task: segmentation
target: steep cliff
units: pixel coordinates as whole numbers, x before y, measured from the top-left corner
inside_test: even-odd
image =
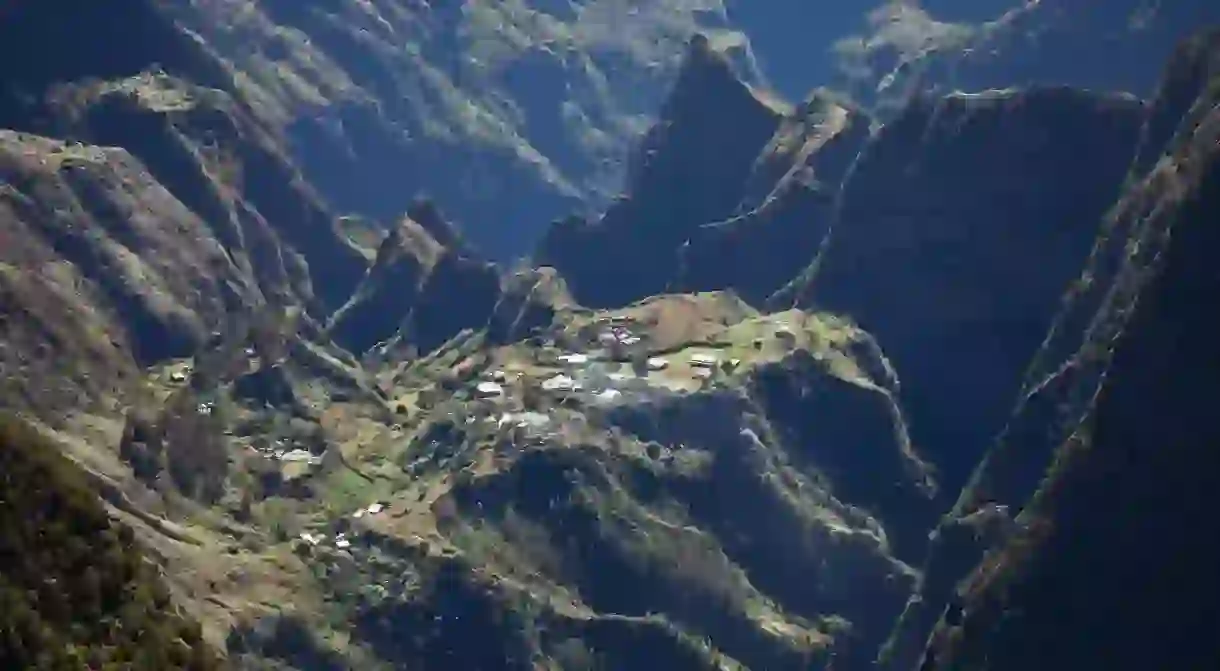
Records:
[[[1195,604],[1188,595],[1209,593],[1206,585],[1174,586],[1173,580],[1209,581],[1210,572],[1188,569],[1214,562],[1215,548],[1190,531],[1192,524],[1205,524],[1193,492],[1204,485],[1187,474],[1205,471],[1199,450],[1209,440],[1195,410],[1207,383],[1192,375],[1209,368],[1210,346],[1191,347],[1190,342],[1206,342],[1214,321],[1196,309],[1218,286],[1200,258],[1210,246],[1216,175],[1217,36],[1213,31],[1183,44],[1171,61],[1145,127],[1140,156],[1133,164],[1129,187],[1111,211],[1080,282],[1075,285],[1026,378],[1021,400],[1006,428],[936,532],[918,598],[909,603],[882,658],[887,668],[911,668],[927,644],[926,668],[958,668],[1005,639],[1013,650],[998,661],[1013,668],[1072,666],[1076,659],[1102,660],[1115,649],[1103,643],[1116,633],[1139,644],[1123,647],[1121,666],[1157,664],[1169,658],[1179,668],[1196,668],[1216,652],[1185,629],[1169,632],[1144,619],[1157,599],[1175,599],[1175,609],[1196,612],[1174,623],[1215,621],[1210,604]],[[1070,637],[1037,628],[1037,608],[1062,607],[1069,599],[1075,606]],[[1136,429],[1151,415],[1168,433],[1152,439]],[[1008,533],[979,532],[977,522],[991,516]],[[999,614],[1015,609],[1025,614],[1009,624]],[[1102,558],[1112,553],[1125,557],[1121,567]],[[1041,642],[1037,646],[1015,642],[1033,636]],[[1096,627],[1105,637],[1084,633]],[[1163,540],[1144,546],[1149,536]]]
[[[811,305],[852,315],[886,347],[904,384],[900,396],[909,415],[914,444],[938,466],[949,497],[957,490],[1011,407],[1025,367],[1046,333],[1067,283],[1076,277],[1089,253],[1101,215],[1114,200],[1132,158],[1145,108],[1137,98],[1057,88],[1036,88],[919,100],[876,135],[859,157],[843,189],[827,243],[804,273],[773,299],[775,305]]]
[[[894,118],[874,116],[840,94],[820,89],[792,108],[757,87],[738,58],[745,41],[714,30],[671,52],[692,26],[682,4],[468,2],[444,7],[404,1],[117,2],[72,14],[63,2],[24,3],[0,17],[0,273],[0,402],[20,412],[87,476],[113,526],[93,525],[161,568],[164,593],[114,605],[124,616],[145,605],[201,624],[152,627],[182,655],[210,644],[239,669],[798,669],[941,668],[1058,668],[1103,661],[1192,668],[1211,640],[1165,614],[1175,594],[1189,622],[1214,623],[1209,565],[1217,559],[1198,500],[1205,494],[1208,386],[1216,368],[1206,307],[1216,275],[1205,267],[1216,188],[1216,35],[1188,42],[1171,62],[1156,100],[1046,86],[917,97]],[[628,163],[624,194],[593,224],[574,216],[549,230],[532,267],[489,262],[478,243],[530,240],[515,218],[598,199],[602,167],[644,123],[631,113],[672,70],[677,83]],[[27,600],[34,588],[56,639],[126,638],[129,624],[98,632],[64,618],[58,593],[23,574],[5,599]],[[625,36],[630,57],[599,50],[607,19],[640,15],[655,32]],[[541,99],[559,103],[593,147],[577,150]],[[491,175],[505,177],[508,191],[469,197]],[[36,544],[22,513],[6,518],[24,544]],[[29,67],[18,65],[40,43],[61,47]],[[1131,652],[1100,650],[1112,626]],[[366,215],[334,217],[328,200]]]
[[[501,271],[497,266],[474,256],[451,233],[445,237],[456,247],[445,247],[418,223],[408,217],[386,236],[367,275],[345,305],[331,316],[328,329],[335,339],[353,352],[363,353],[378,345],[394,340],[400,345],[412,345],[419,353],[431,352],[464,329],[481,329],[486,325],[501,297]],[[448,226],[437,227],[444,219],[428,217],[432,229],[448,233]]]
[[[28,342],[38,334],[62,333],[29,350],[40,352],[38,366],[18,347],[6,383],[24,389],[17,397],[59,393],[61,401],[43,408],[62,407],[67,382],[77,378],[81,408],[110,397],[123,398],[136,382],[132,368],[190,355],[208,336],[269,307],[298,306],[322,314],[345,302],[368,264],[286,157],[277,139],[251,112],[222,62],[165,16],[158,2],[126,0],[102,11],[59,12],[57,3],[22,3],[6,11],[1,28],[5,54],[0,116],[12,131],[5,131],[5,272],[7,314],[38,314],[38,319],[8,319],[13,343]],[[52,46],[53,55],[27,67],[19,52],[34,39]],[[134,25],[149,36],[133,42],[123,37]],[[58,375],[39,375],[39,365],[65,367]],[[77,366],[99,375],[87,377],[67,372]]]
[[[722,221],[707,221],[692,231],[679,251],[674,287],[685,291],[704,291],[731,288],[754,305],[760,305],[801,271],[817,252],[826,235],[844,178],[869,136],[872,118],[832,92],[818,90],[782,121],[774,136],[755,158],[752,172],[735,215]]]
[[[1215,566],[1220,552],[1213,535],[1198,532],[1211,524],[1206,505],[1215,458],[1210,389],[1216,368],[1215,317],[1203,308],[1220,288],[1209,252],[1220,242],[1215,224],[1220,184],[1217,57],[1220,41],[1214,31],[1183,47],[1169,74],[1154,118],[1178,117],[1181,122],[1164,158],[1130,189],[1113,213],[1118,234],[1132,251],[1106,280],[1109,288],[1064,375],[1075,377],[1064,385],[1072,411],[1063,416],[1064,428],[1051,433],[1054,459],[1041,462],[1047,477],[1032,492],[1029,480],[1013,479],[1012,445],[999,445],[971,496],[985,496],[994,490],[1020,508],[1017,534],[993,547],[958,589],[956,603],[932,635],[923,668],[968,668],[986,655],[994,668],[1065,667],[1087,662],[1129,668],[1170,664],[1176,668],[1208,668],[1220,655],[1209,631],[1217,618]],[[1192,106],[1183,108],[1179,84],[1208,72]],[[1052,610],[1060,617],[1070,612],[1071,628],[1050,626]],[[1151,612],[1174,612],[1173,618],[1148,618]],[[990,653],[1003,644],[1005,655]]]
[[[674,79],[686,37],[701,29],[748,54],[745,36],[730,30],[720,3],[655,2],[638,5],[598,0],[434,3],[405,0],[332,0],[307,6],[290,0],[257,0],[253,2],[174,3],[165,8],[225,59],[260,114],[282,128],[307,176],[338,208],[388,222],[400,214],[415,195],[428,194],[465,227],[483,252],[504,260],[527,251],[548,221],[575,209],[600,209],[619,186],[627,148],[639,138]]]
[[[422,227],[411,219],[405,219],[390,230],[379,246],[376,256],[365,277],[344,305],[331,316],[329,328],[331,335],[352,352],[363,352],[395,335],[415,304],[424,283],[446,249]]]
[[[706,37],[698,36],[691,41],[684,66],[658,121],[635,150],[627,179],[626,193],[596,222],[566,221],[550,227],[535,256],[536,263],[555,267],[564,277],[576,299],[583,304],[596,307],[620,306],[665,290],[674,277],[677,249],[698,226],[728,218],[745,195],[754,159],[776,131],[784,114],[771,106],[735,74],[727,57],[715,51]]]

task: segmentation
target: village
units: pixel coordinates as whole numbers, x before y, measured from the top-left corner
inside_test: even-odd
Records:
[[[475,459],[475,454],[458,455],[472,433],[496,438],[488,443],[517,450],[557,438],[576,418],[582,425],[590,409],[610,409],[623,404],[637,404],[697,391],[731,376],[744,363],[726,343],[697,343],[659,352],[644,328],[613,318],[595,322],[558,346],[507,346],[485,359],[458,358],[442,377],[451,382],[430,387],[417,397],[418,420],[431,429],[415,436],[410,452],[414,457],[402,466],[409,474],[418,474],[430,467],[443,467],[454,458]],[[389,503],[377,500],[349,512],[346,519],[324,532],[302,532],[300,541],[310,546],[331,545],[338,550],[348,550],[364,524],[388,513]],[[739,346],[757,354],[783,354],[799,346],[798,332],[782,320],[757,322],[766,328],[749,330],[750,339]],[[446,421],[436,424],[441,412]],[[437,426],[451,427],[437,433]]]
[[[484,445],[494,445],[492,458],[504,458],[531,445],[570,439],[573,426],[586,426],[590,410],[611,410],[617,406],[640,404],[698,391],[731,378],[746,359],[753,360],[792,351],[803,340],[784,318],[774,320],[764,317],[747,321],[744,329],[727,325],[712,332],[710,337],[677,344],[656,342],[647,325],[616,317],[605,317],[550,337],[544,342],[514,343],[472,356],[460,354],[451,359],[420,360],[407,388],[414,384],[409,403],[390,401],[399,411],[390,431],[402,441],[402,471],[412,478],[434,469],[447,469],[452,459],[471,466]],[[289,428],[243,442],[244,448],[281,474],[284,482],[307,479],[323,468],[327,442],[305,438],[306,430],[293,430]],[[364,525],[388,513],[389,502],[373,500],[359,505],[332,522],[293,534],[301,547],[327,547],[348,552]],[[174,388],[191,382],[194,363],[184,360],[164,370],[160,376]],[[215,401],[200,400],[197,410],[202,416],[215,413]]]

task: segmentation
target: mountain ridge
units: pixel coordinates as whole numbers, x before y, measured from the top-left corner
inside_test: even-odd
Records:
[[[1156,101],[1052,86],[921,97],[885,123],[831,92],[817,91],[799,106],[780,105],[744,77],[716,36],[691,38],[671,97],[633,155],[626,194],[595,222],[554,225],[533,262],[510,266],[483,258],[441,202],[414,196],[383,221],[336,215],[269,114],[266,83],[253,88],[208,39],[151,3],[127,0],[109,13],[56,24],[38,7],[6,29],[84,31],[86,21],[154,26],[158,39],[99,61],[99,78],[85,79],[88,65],[63,61],[0,84],[0,114],[17,128],[0,132],[0,360],[4,403],[48,435],[89,479],[105,509],[163,571],[174,602],[201,624],[198,637],[236,668],[545,668],[806,669],[935,668],[994,655],[993,630],[1028,639],[1049,635],[1037,623],[1005,621],[1005,597],[1047,611],[1060,603],[1027,576],[1050,576],[1065,586],[1091,566],[1056,524],[1125,547],[1090,502],[1107,500],[1104,480],[1118,477],[1138,496],[1184,478],[1205,443],[1181,429],[1161,457],[1134,412],[1143,386],[1166,390],[1158,408],[1199,429],[1204,406],[1171,376],[1153,381],[1151,371],[1208,360],[1212,324],[1189,307],[1207,296],[1215,66],[1214,33],[1189,41],[1170,63]],[[317,20],[317,11],[263,2],[250,8],[255,33],[278,22]],[[1099,572],[1082,586],[1134,636],[1137,610],[1100,597],[1113,574]],[[1190,516],[1202,469],[1158,510]],[[1060,666],[1097,643],[1061,640],[1039,663]],[[1146,484],[1118,456],[1136,458],[1166,478]],[[1147,654],[1173,633],[1156,627]],[[1083,417],[1099,417],[1089,448]],[[1154,551],[1140,561],[1165,576]],[[1123,517],[1151,534],[1149,517]]]

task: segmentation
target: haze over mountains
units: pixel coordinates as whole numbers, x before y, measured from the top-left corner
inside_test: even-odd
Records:
[[[2,480],[0,662],[18,668],[76,667],[307,669],[1209,669],[1220,656],[1215,641],[1218,548],[1207,497],[1216,470],[1217,276],[1220,107],[1220,9],[1207,2],[890,3],[848,10],[791,2],[491,2],[214,0],[13,3],[0,16],[0,397],[3,463],[47,478]],[[24,557],[57,557],[48,581]],[[131,632],[163,622],[142,644]]]

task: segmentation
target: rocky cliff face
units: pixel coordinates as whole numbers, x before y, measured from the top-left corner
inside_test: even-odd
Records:
[[[1,22],[0,139],[0,399],[62,447],[123,527],[164,571],[167,597],[202,624],[200,636],[238,668],[870,669],[881,668],[1073,667],[1111,653],[1096,642],[1113,626],[1145,667],[1171,649],[1188,669],[1210,639],[1144,617],[1187,588],[1205,594],[1215,548],[1173,525],[1203,529],[1207,388],[1214,373],[1207,305],[1215,174],[1216,35],[1188,42],[1173,59],[1155,100],[1049,86],[919,98],[885,124],[829,90],[789,108],[743,80],[721,33],[690,41],[670,99],[630,160],[625,195],[593,224],[574,219],[550,229],[533,267],[492,264],[448,217],[449,199],[415,199],[411,188],[389,192],[374,155],[446,184],[498,150],[455,140],[514,116],[507,98],[477,98],[434,68],[444,36],[497,16],[525,33],[543,14],[466,2],[464,13],[397,2],[163,4],[123,0],[100,12],[56,13],[59,3],[24,3]],[[514,144],[508,160],[530,164],[514,189],[524,211],[569,198],[546,166],[580,164],[558,144],[546,161]],[[26,69],[18,58],[38,38],[76,42],[93,65],[58,52]],[[385,190],[382,219],[333,216],[330,201],[359,200]],[[369,115],[341,141],[308,135],[347,114]],[[1082,630],[1049,626],[1068,594]],[[1185,600],[1191,622],[1212,622],[1207,603]],[[426,26],[437,31],[390,53],[388,46]],[[474,116],[427,115],[411,105],[435,104]],[[356,143],[345,175],[333,170],[347,142]],[[505,42],[484,42],[476,57],[493,59]],[[133,25],[150,34],[143,42],[119,39]],[[1194,572],[1170,572],[1171,560],[1193,562]]]
[[[761,305],[804,267],[825,239],[833,208],[847,172],[869,136],[872,118],[831,92],[819,90],[784,118],[775,134],[756,156],[749,181],[733,216],[723,220],[706,222],[691,232],[679,251],[674,285],[684,290],[699,291],[731,288],[754,305]]]
[[[836,46],[846,73],[858,86],[852,92],[888,114],[899,109],[914,91],[973,91],[1012,86],[1069,86],[1099,91],[1124,90],[1145,97],[1156,91],[1165,64],[1181,37],[1220,20],[1220,9],[1206,0],[1178,0],[1174,2],[1146,2],[1142,0],[1039,0],[1032,2],[1004,2],[957,3],[951,0],[924,0],[918,3],[888,3],[870,14],[871,33],[842,40]]]
[[[125,393],[132,363],[144,366],[192,353],[212,333],[267,306],[300,306],[320,314],[343,303],[358,281],[368,262],[336,226],[333,217],[284,154],[276,139],[250,111],[221,62],[169,21],[154,3],[128,0],[97,14],[85,11],[61,18],[54,3],[24,3],[7,12],[2,30],[7,53],[1,114],[15,130],[5,134],[5,239],[7,299],[14,312],[38,314],[42,333],[78,333],[79,337],[50,339],[37,349],[66,366],[83,359],[57,347],[103,352],[93,359],[107,372],[86,383],[91,400]],[[19,66],[19,51],[33,36],[60,47],[55,56],[30,67]],[[55,385],[73,375],[33,376],[23,373],[10,384]],[[134,45],[120,36],[133,25],[147,31],[151,38]],[[31,329],[30,320],[13,320],[14,332]],[[29,362],[15,363],[30,374]]]
[[[883,342],[891,342],[916,445],[935,462],[951,498],[1014,401],[1025,366],[1044,338],[1064,289],[1089,254],[1098,220],[1117,194],[1131,161],[1146,112],[1138,98],[1055,87],[924,98],[870,136],[870,118],[824,93],[816,94],[801,108],[777,118],[768,143],[731,128],[747,127],[748,110],[762,118],[769,108],[742,85],[722,76],[698,94],[705,100],[741,100],[740,109],[722,105],[721,125],[705,130],[697,146],[717,145],[721,161],[739,166],[731,181],[708,181],[699,149],[665,145],[656,149],[670,179],[691,180],[724,197],[699,197],[698,208],[678,209],[689,190],[670,183],[666,192],[638,189],[594,224],[566,222],[551,229],[537,260],[556,267],[569,282],[576,300],[592,305],[623,304],[667,288],[693,290],[731,289],[758,306],[811,305],[856,316]],[[667,117],[661,129],[712,123],[706,115]],[[695,93],[675,94],[674,110]],[[1030,258],[1038,258],[1039,271],[1029,276]]]
[[[1202,252],[1213,244],[1209,213],[1215,209],[1217,36],[1213,31],[1183,45],[1174,57],[1151,112],[1129,188],[1110,213],[1078,289],[1071,295],[1027,380],[1022,400],[1004,432],[938,530],[919,599],[910,603],[882,659],[892,668],[911,668],[927,644],[924,668],[962,668],[1003,640],[1015,651],[992,659],[1000,665],[1068,666],[1081,659],[1102,660],[1116,651],[1102,642],[1115,635],[1139,641],[1108,663],[1137,666],[1170,660],[1186,669],[1205,664],[1217,654],[1208,638],[1192,632],[1188,623],[1213,621],[1212,606],[1189,595],[1211,593],[1210,572],[1189,569],[1214,561],[1215,546],[1192,532],[1192,524],[1206,524],[1195,493],[1205,484],[1190,474],[1206,470],[1199,390],[1207,384],[1197,376],[1214,354],[1206,344],[1215,321],[1193,306],[1217,286]],[[1077,603],[1071,635],[1039,628],[1039,609]],[[1008,534],[973,535],[969,527],[986,508],[1000,507]],[[1146,613],[1168,605],[1173,598],[1175,611],[1188,613],[1168,630],[1144,619]],[[1148,413],[1155,413],[1167,433],[1148,437]],[[1019,611],[1022,617],[1006,621],[1000,613]],[[1040,645],[1022,646],[1034,636]]]
[[[551,326],[557,309],[569,303],[563,283],[553,272],[533,271],[510,274],[474,254],[435,211],[427,209],[415,213],[428,223],[428,229],[407,217],[383,239],[371,268],[346,304],[330,317],[328,330],[333,337],[351,351],[364,354],[376,346],[412,347],[417,353],[428,354],[464,330],[488,330],[488,337],[497,342],[513,342]],[[448,247],[430,234],[433,229],[448,242]]]
[[[638,147],[629,171],[627,194],[611,206],[604,216],[595,222],[567,221],[551,226],[541,244],[534,261],[560,270],[577,300],[589,306],[620,306],[665,290],[675,275],[676,250],[697,227],[729,217],[745,194],[754,158],[776,131],[782,118],[782,111],[771,108],[734,73],[727,58],[713,50],[705,37],[693,39],[676,86],[659,119]]]
[[[593,0],[572,3],[476,1],[441,5],[406,0],[334,1],[306,6],[287,0],[259,0],[255,2],[191,2],[166,8],[221,55],[237,76],[255,108],[282,128],[306,174],[339,208],[385,221],[397,217],[415,195],[426,193],[466,227],[484,252],[506,259],[527,251],[546,222],[576,208],[600,208],[619,187],[626,148],[638,140],[672,83],[687,35],[700,29],[712,30],[720,41],[749,48],[742,36],[729,30],[720,3],[649,3],[639,6]]]
[[[915,104],[877,134],[859,157],[845,186],[827,243],[804,274],[776,299],[852,314],[890,348],[903,385],[902,399],[911,416],[915,443],[936,462],[951,493],[957,488],[1012,404],[1023,370],[1045,335],[1064,289],[1088,256],[1099,219],[1116,197],[1134,150],[1145,110],[1137,99],[1060,88],[951,96]]]

